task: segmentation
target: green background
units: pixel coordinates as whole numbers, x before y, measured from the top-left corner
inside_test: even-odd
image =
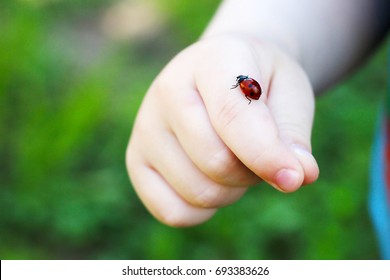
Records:
[[[179,51],[196,40],[216,9],[219,0],[204,0],[192,1],[172,0],[152,1],[163,23],[157,28],[144,30],[139,34],[115,39],[102,31],[101,22],[114,1],[78,0],[27,0],[21,1],[1,0],[0,5],[0,259],[374,259],[379,258],[377,243],[368,215],[367,205],[369,157],[377,116],[386,88],[386,55],[383,47],[358,71],[318,100],[313,136],[313,148],[321,169],[320,179],[314,184],[292,194],[281,194],[265,184],[252,188],[238,203],[220,210],[214,218],[200,226],[183,229],[170,228],[161,224],[149,215],[133,191],[125,169],[124,155],[134,118],[143,96],[151,82],[165,64]]]

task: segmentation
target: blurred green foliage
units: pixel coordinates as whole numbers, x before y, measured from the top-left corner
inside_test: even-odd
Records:
[[[386,87],[385,53],[382,48],[359,72],[318,100],[313,139],[315,153],[321,168],[321,176],[318,182],[290,195],[281,194],[264,184],[254,188],[239,202],[222,210],[210,221],[201,226],[185,229],[173,229],[160,224],[149,215],[136,196],[129,182],[124,163],[124,154],[134,118],[143,96],[152,80],[175,53],[197,39],[218,5],[218,0],[187,1],[175,0],[156,1],[159,9],[167,18],[166,28],[156,35],[138,40],[116,41],[110,40],[98,33],[99,19],[113,1],[1,0],[0,5],[0,236],[0,259],[373,259],[378,258],[378,249],[367,212],[368,177],[369,157],[378,108]]]

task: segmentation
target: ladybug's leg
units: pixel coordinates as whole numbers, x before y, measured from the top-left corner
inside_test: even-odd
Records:
[[[251,102],[251,99],[246,95],[245,94],[246,99],[250,100],[249,101],[248,106]]]
[[[239,85],[238,81],[236,84],[231,87],[231,89],[234,89],[238,87]]]

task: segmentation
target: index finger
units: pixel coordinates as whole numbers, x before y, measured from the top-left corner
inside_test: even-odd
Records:
[[[267,106],[267,95],[270,89],[272,74],[272,57],[259,57],[258,53],[248,45],[234,40],[227,40],[225,48],[216,52],[206,64],[200,63],[195,79],[198,88],[210,117],[211,123],[223,141],[244,164],[257,175],[278,189],[288,192],[293,191],[300,187],[304,178],[303,170],[298,160],[288,146],[279,136],[278,129],[271,113]],[[239,88],[231,90],[231,86],[238,75],[248,75],[256,79],[262,87],[263,93],[259,100],[249,105]],[[207,73],[215,73],[210,77]]]

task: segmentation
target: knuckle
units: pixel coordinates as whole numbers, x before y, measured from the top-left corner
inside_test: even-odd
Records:
[[[151,90],[156,94],[161,96],[161,98],[164,98],[169,96],[171,92],[172,92],[175,90],[175,86],[171,79],[165,74],[163,73],[161,73],[159,77],[154,81],[151,87]]]
[[[226,206],[231,204],[239,199],[246,191],[248,187],[230,187],[224,186],[218,185],[220,186],[211,186],[204,189],[195,197],[193,203],[200,207],[207,208],[218,208]]]
[[[207,208],[212,208],[219,207],[220,203],[224,200],[225,196],[224,191],[221,186],[207,186],[202,189],[199,193],[194,196],[193,201],[194,204],[200,207]]]
[[[237,166],[237,162],[238,160],[234,154],[225,146],[224,148],[214,153],[207,161],[205,165],[206,173],[212,178],[218,181],[224,181],[225,178],[229,177]]]

